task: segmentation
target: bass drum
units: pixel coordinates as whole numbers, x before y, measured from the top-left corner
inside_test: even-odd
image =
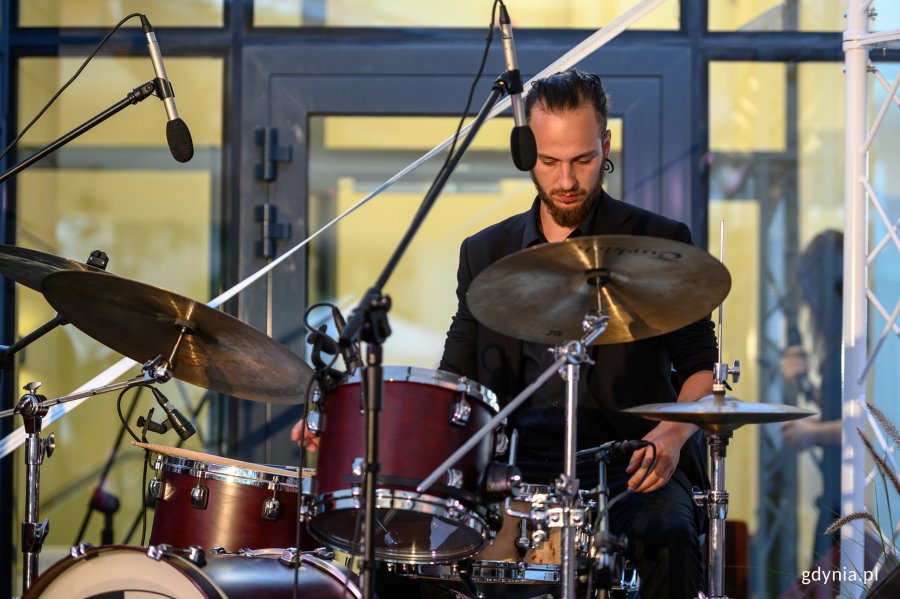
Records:
[[[164,545],[146,548],[127,546],[106,546],[89,549],[76,557],[68,557],[53,565],[35,581],[23,599],[194,599],[219,599],[252,597],[256,599],[290,599],[293,595],[295,566],[290,565],[295,552],[272,549],[208,555],[200,559],[194,558],[186,551],[174,551]],[[298,596],[304,599],[361,599],[362,594],[352,573],[336,563],[303,553],[297,574]]]

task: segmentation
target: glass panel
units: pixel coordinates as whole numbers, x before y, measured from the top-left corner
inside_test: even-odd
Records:
[[[131,13],[144,12],[154,27],[221,27],[224,23],[224,0],[180,0],[176,2],[158,2],[148,3],[143,0],[79,0],[75,2],[68,0],[18,0],[19,27],[111,27]],[[128,25],[137,26],[138,20],[131,20]]]
[[[717,63],[710,64],[711,151],[710,249],[718,254],[720,219],[725,219],[726,263],[733,277],[733,288],[725,303],[724,359],[739,359],[748,365],[733,393],[744,401],[795,404],[823,413],[822,419],[783,431],[780,425],[762,426],[733,438],[728,467],[729,518],[748,522],[751,537],[751,577],[761,596],[778,596],[833,545],[821,531],[839,510],[834,493],[839,484],[839,440],[828,441],[828,433],[840,411],[840,328],[826,325],[840,322],[840,298],[835,296],[834,276],[841,276],[833,241],[843,226],[843,137],[844,83],[841,64],[799,64]],[[809,359],[806,375],[791,356],[802,351]],[[812,387],[803,388],[798,382],[805,377]]]
[[[195,157],[185,165],[173,161],[165,140],[165,114],[155,98],[128,108],[66,148],[17,175],[16,245],[84,262],[93,249],[102,249],[110,256],[109,271],[129,279],[164,288],[200,301],[207,301],[216,285],[212,265],[216,259],[219,167],[222,138],[222,60],[215,59],[168,58],[167,66],[179,92],[179,108],[194,135]],[[42,468],[41,516],[52,520],[52,532],[40,558],[45,568],[64,556],[76,538],[93,490],[120,427],[114,394],[93,398],[44,430],[55,434],[58,449]],[[121,358],[118,354],[68,325],[46,336],[17,356],[17,388],[34,379],[44,382],[41,392],[52,398],[66,395]],[[88,81],[78,81],[58,101],[59,106],[48,113],[36,132],[25,139],[33,147],[53,139],[114,101],[149,75],[135,72],[147,68],[146,61],[133,59],[100,59],[85,72]],[[121,505],[113,524],[115,542],[123,542],[139,513],[144,485],[141,453],[124,442],[103,490],[117,497]],[[32,58],[21,60],[19,105],[34,110],[73,72],[71,59]],[[199,410],[204,390],[173,380],[159,388],[186,415],[198,410],[192,418],[198,432],[185,446],[203,451],[209,432],[207,409]],[[23,336],[55,315],[41,294],[16,284],[17,336]],[[131,426],[157,402],[145,391],[128,421]],[[83,538],[98,545],[104,517],[95,513]],[[17,509],[12,517],[16,531],[22,518],[23,479],[16,482]],[[172,446],[179,440],[171,433],[150,440]],[[126,414],[134,396],[132,392],[123,400],[122,409]],[[140,526],[130,544],[140,543]],[[96,318],[104,318],[103,305],[98,305]],[[139,367],[133,367],[127,376],[138,375]],[[128,334],[128,322],[123,322],[123,336]],[[23,463],[20,449],[14,463]],[[158,405],[154,420],[161,421]],[[20,159],[29,149],[20,148]]]
[[[458,0],[454,2],[429,3],[412,0],[397,0],[390,2],[368,2],[357,0],[255,0],[254,5],[254,24],[258,27],[288,27],[311,26],[348,27],[438,27],[445,28],[468,27],[484,27],[489,23],[491,3],[483,0]],[[612,0],[601,2],[592,2],[584,0],[563,0],[551,3],[541,0],[517,0],[509,5],[514,27],[597,29],[637,4],[637,0]],[[633,25],[633,29],[675,30],[679,28],[679,1],[667,0],[661,6]]]
[[[390,321],[394,332],[385,346],[386,363],[435,368],[442,354],[445,332],[456,309],[456,271],[461,240],[483,228],[529,208],[536,192],[529,176],[514,169],[509,153],[510,117],[490,120],[466,154],[386,288],[393,299]],[[314,231],[358,201],[374,188],[448,136],[455,128],[456,119],[428,117],[312,117],[310,124],[310,224]],[[344,220],[310,246],[310,301],[333,301],[348,313],[375,280],[409,223],[444,156],[421,167]],[[606,179],[610,194],[620,195],[622,120],[611,119],[615,172]]]
[[[726,2],[708,2],[708,26],[710,31],[843,31],[845,23],[846,0],[730,0]]]

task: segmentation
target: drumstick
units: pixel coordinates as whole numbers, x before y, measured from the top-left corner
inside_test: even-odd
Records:
[[[258,471],[287,477],[296,478],[297,474],[296,468],[279,468],[232,459],[175,447],[156,444],[131,441],[132,445],[161,454],[220,465]],[[315,473],[315,469],[303,468],[303,478],[313,477]]]

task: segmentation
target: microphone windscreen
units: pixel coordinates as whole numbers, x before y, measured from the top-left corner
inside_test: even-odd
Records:
[[[522,171],[529,171],[533,169],[536,163],[537,157],[536,141],[533,133],[528,125],[513,128],[510,139],[513,162],[518,169]]]
[[[183,163],[188,161],[193,157],[194,151],[191,135],[187,126],[181,118],[178,118],[167,122],[166,133],[168,144],[173,157],[178,161]]]

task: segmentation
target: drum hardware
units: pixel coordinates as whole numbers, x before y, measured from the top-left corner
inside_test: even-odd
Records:
[[[271,485],[272,497],[266,499],[262,506],[261,513],[261,517],[265,520],[276,520],[280,519],[284,512],[284,507],[281,502],[277,499],[277,489],[275,485],[277,482],[277,476],[275,480]]]
[[[190,506],[195,509],[206,509],[208,505],[209,495],[209,491],[208,487],[204,486],[199,482],[196,486],[191,489],[190,496]]]
[[[312,407],[307,412],[305,420],[308,431],[312,434],[318,436],[324,431],[325,423],[324,415],[322,411],[322,403],[323,399],[322,394],[318,386],[313,389],[311,400]]]
[[[450,423],[458,427],[463,427],[468,423],[472,408],[466,400],[464,394],[466,389],[463,389],[460,397],[455,404],[452,405],[451,410]]]

